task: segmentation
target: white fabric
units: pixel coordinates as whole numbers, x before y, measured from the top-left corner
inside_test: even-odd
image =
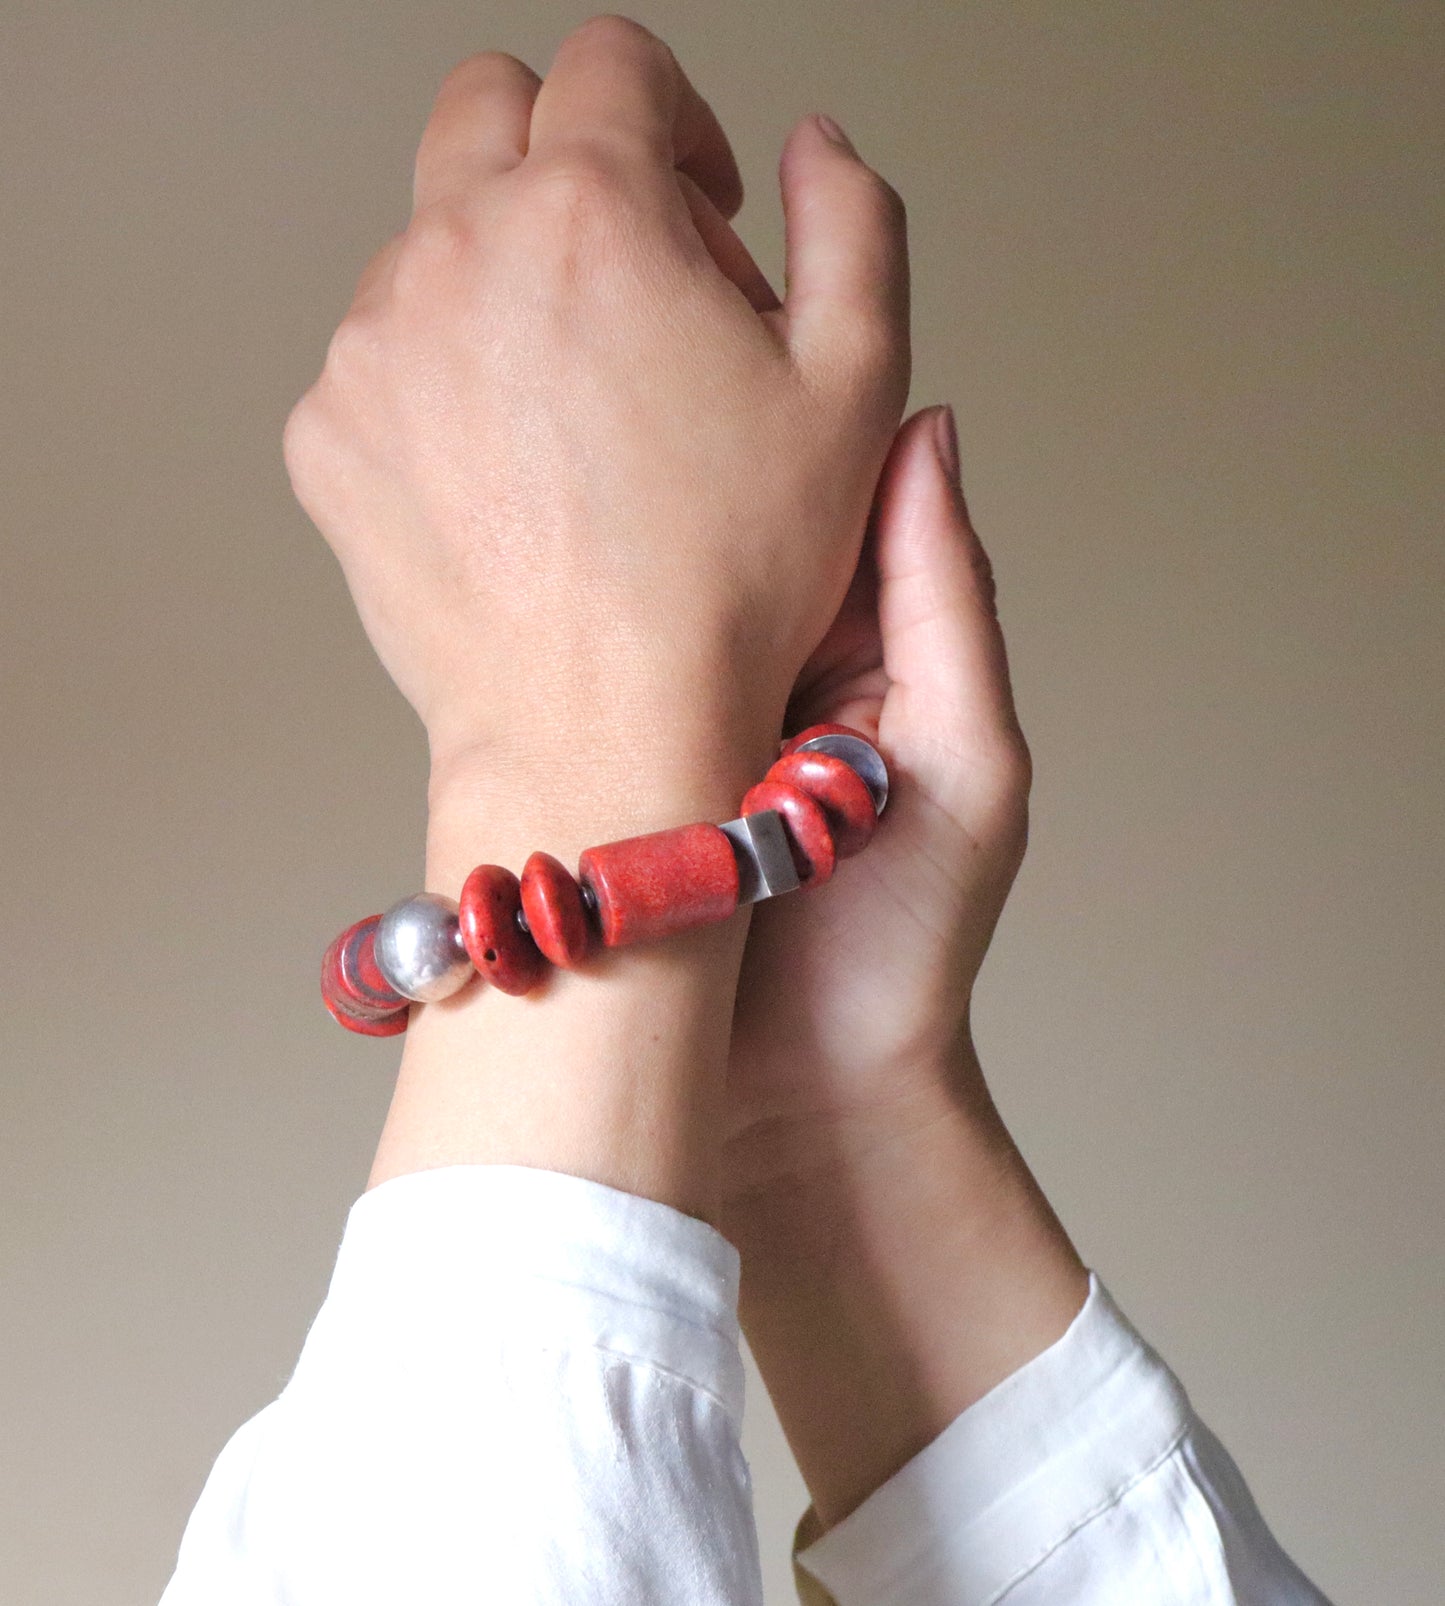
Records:
[[[796,1554],[797,1565],[823,1583],[837,1606],[1133,1606],[1317,1606],[1325,1599],[1295,1568],[1268,1532],[1232,1460],[1195,1415],[1178,1380],[1126,1321],[1096,1277],[1083,1308],[1063,1338],[967,1410],[847,1518]]]
[[[393,1179],[353,1204],[328,1294],[287,1387],[224,1446],[191,1516],[162,1606],[653,1606],[759,1606],[762,1597],[748,1474],[738,1443],[743,1389],[736,1316],[738,1254],[710,1227],[659,1204],[559,1173],[504,1166],[457,1166]],[[1095,1285],[1066,1337],[969,1410],[840,1525],[797,1553],[802,1590],[841,1606],[1063,1606],[1313,1606],[1322,1600],[1275,1546],[1228,1457],[1192,1414],[1182,1389]]]

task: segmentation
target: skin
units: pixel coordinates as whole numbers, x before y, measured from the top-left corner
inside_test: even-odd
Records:
[[[1026,845],[1030,757],[1015,715],[990,566],[964,505],[951,411],[931,408],[903,426],[881,479],[869,542],[846,602],[797,684],[788,723],[793,730],[824,720],[846,723],[876,739],[889,761],[893,792],[876,838],[819,890],[759,908],[745,955],[732,1047],[726,1196],[719,1224],[743,1254],[742,1321],[814,1501],[815,1526],[835,1523],[982,1395],[1062,1335],[1087,1296],[1087,1274],[998,1116],[988,1093],[968,1029],[973,986]]]
[[[372,645],[428,730],[431,767],[425,885],[453,895],[475,863],[520,864],[539,845],[569,861],[586,845],[696,819],[724,820],[772,760],[782,730],[833,717],[879,734],[897,789],[875,843],[821,889],[714,928],[603,958],[521,1000],[479,987],[414,1012],[370,1184],[428,1166],[484,1162],[556,1168],[654,1198],[718,1224],[744,1252],[744,1321],[824,1524],[837,1520],[980,1394],[1060,1334],[1083,1299],[1083,1271],[991,1109],[966,1028],[971,987],[1022,851],[1028,778],[981,548],[970,530],[938,410],[897,426],[908,385],[907,254],[899,198],[828,121],[809,117],[789,135],[779,169],[787,233],[787,294],[774,293],[730,226],[742,192],[726,137],[665,46],[635,23],[603,16],[566,38],[543,81],[514,58],[489,53],[462,64],[444,83],[418,152],[412,221],[368,266],[318,379],[287,422],[286,459],[297,495],[337,555]]]

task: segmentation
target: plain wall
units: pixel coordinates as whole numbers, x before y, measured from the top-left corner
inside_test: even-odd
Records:
[[[956,403],[971,505],[995,559],[1023,715],[1039,768],[1033,848],[981,987],[980,1042],[1004,1111],[1078,1242],[1233,1451],[1283,1543],[1339,1602],[1438,1603],[1445,1569],[1442,930],[1445,565],[1441,531],[1442,9],[1428,3],[772,0],[766,4],[643,4],[732,130],[751,191],[741,227],[770,269],[781,255],[773,166],[786,127],[814,108],[834,113],[909,200],[916,276],[916,401]],[[0,1157],[0,1599],[18,1606],[138,1606],[160,1593],[186,1516],[223,1441],[282,1386],[325,1287],[345,1211],[364,1183],[398,1048],[344,1036],[319,1007],[316,963],[334,930],[420,881],[425,751],[418,726],[373,659],[330,554],[289,497],[278,438],[369,253],[405,219],[411,154],[440,74],[474,48],[506,47],[539,66],[582,9],[541,1],[5,4],[0,52],[0,415],[3,1091]],[[790,1600],[786,1545],[805,1496],[756,1379],[748,1429],[771,1602]]]

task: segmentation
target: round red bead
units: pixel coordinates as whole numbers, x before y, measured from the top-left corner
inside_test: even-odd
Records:
[[[767,810],[774,810],[782,817],[802,885],[806,887],[821,885],[832,876],[837,856],[832,830],[822,807],[814,798],[793,784],[766,778],[750,789],[742,800],[739,812],[744,817]]]
[[[698,823],[589,848],[580,856],[579,877],[593,890],[603,942],[610,947],[654,940],[727,918],[737,907],[740,885],[738,863],[730,840],[715,824]]]
[[[348,1029],[368,1036],[393,1036],[407,1029],[410,1002],[392,988],[376,964],[374,952],[375,935],[380,916],[374,915],[357,922],[340,934],[326,950],[321,967],[321,985],[324,1004],[333,1017]]]
[[[808,727],[790,738],[785,739],[780,748],[781,755],[790,754],[807,741],[826,735],[842,735],[856,737],[862,740],[870,741],[870,745],[877,745],[859,731],[843,724],[831,722],[823,722]]]
[[[533,989],[542,977],[546,962],[528,934],[519,926],[517,918],[521,905],[519,879],[511,871],[496,865],[480,865],[470,872],[459,897],[458,919],[463,943],[479,975],[505,994],[521,995]]]
[[[778,759],[767,772],[766,780],[787,783],[806,793],[821,805],[832,829],[837,857],[845,859],[865,847],[876,829],[879,818],[868,786],[855,770],[843,760],[824,753],[794,751]]]
[[[535,945],[551,963],[562,968],[575,967],[585,959],[592,945],[592,937],[578,881],[558,859],[538,850],[529,857],[523,870],[520,886],[521,906]]]

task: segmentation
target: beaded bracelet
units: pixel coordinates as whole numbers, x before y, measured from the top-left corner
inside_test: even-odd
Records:
[[[654,940],[725,919],[740,905],[823,884],[841,859],[867,846],[888,799],[888,774],[875,745],[847,726],[820,723],[785,742],[779,759],[741,801],[739,818],[720,825],[699,822],[585,849],[575,878],[547,852],[532,853],[520,878],[500,865],[480,865],[469,874],[458,900],[425,891],[350,926],[328,947],[321,967],[322,998],[331,1015],[350,1031],[379,1038],[405,1031],[411,1003],[441,1001],[480,975],[504,993],[523,995],[539,983],[549,964],[574,969],[596,949]]]

